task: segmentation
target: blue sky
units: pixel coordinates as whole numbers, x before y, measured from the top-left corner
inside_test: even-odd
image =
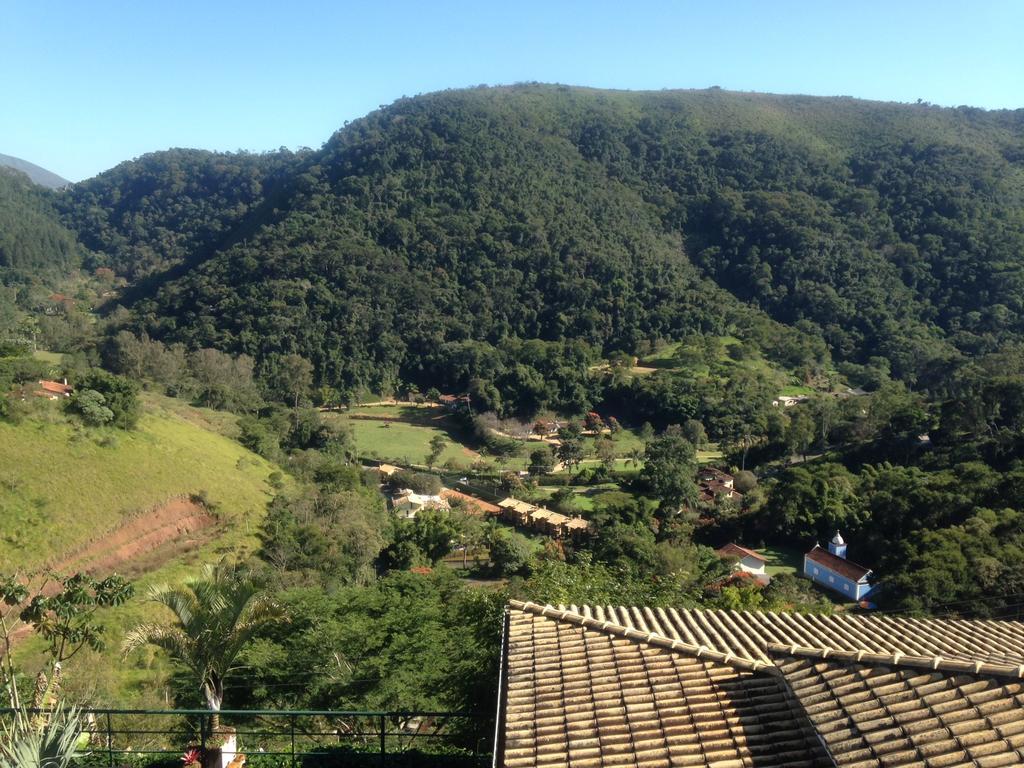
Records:
[[[595,2],[448,2],[444,0],[351,3],[304,0],[271,3],[260,0],[94,0],[5,0],[0,7],[0,152],[25,158],[76,181],[146,152],[180,145],[220,150],[318,147],[343,123],[402,96],[467,85],[538,81],[633,89],[724,87],[728,89],[830,95],[1000,108],[1024,108],[1024,0],[843,1]]]

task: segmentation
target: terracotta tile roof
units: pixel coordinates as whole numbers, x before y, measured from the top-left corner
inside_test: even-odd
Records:
[[[39,386],[43,392],[67,396],[71,393],[73,388],[70,386],[61,382],[46,380],[39,380]]]
[[[1024,765],[1024,688],[1024,624],[1019,622],[910,619],[878,616],[812,616],[758,612],[581,607],[558,608],[514,601],[509,607],[499,718],[497,767],[520,768],[527,766],[777,766],[983,766]],[[822,754],[822,743],[830,749],[835,762]]]
[[[743,547],[731,542],[715,550],[719,555],[725,557],[736,557],[742,559],[746,557],[750,557],[762,562],[767,562],[767,558],[752,550]]]
[[[696,647],[653,641],[642,633],[591,621],[541,610],[515,609],[509,611],[505,658],[506,675],[502,698],[502,722],[496,764],[504,768],[638,766],[645,768],[676,766],[747,766],[765,768],[832,766],[808,721],[790,706],[783,683],[770,665],[747,662],[730,663],[721,656],[698,656]]]
[[[1024,664],[1024,622],[1013,621],[920,619],[900,616],[837,614],[831,616],[763,611],[740,611],[709,609],[672,609],[636,607],[567,606],[568,610],[583,617],[626,627],[672,640],[678,640],[749,660],[770,661],[766,649],[771,644],[888,654],[898,652],[909,655],[1001,663],[1016,665]]]
[[[835,555],[816,544],[805,556],[810,560],[819,564],[839,575],[855,581],[862,581],[872,570]]]
[[[476,497],[451,489],[443,488],[440,493],[440,497],[450,501],[457,499],[465,503],[469,509],[466,510],[472,512],[472,508],[476,508],[481,514],[488,514],[495,515],[501,513],[501,508],[494,504],[485,501]]]
[[[839,766],[862,768],[881,766],[1024,766],[1024,686],[1019,668],[1002,675],[990,665],[982,665],[980,673],[963,671],[960,664],[937,659],[926,660],[894,657],[879,659],[839,657],[808,649],[790,651],[781,646],[771,646],[778,668]]]
[[[498,506],[503,509],[508,509],[524,513],[528,513],[537,508],[535,506],[524,501],[518,500],[512,497],[508,497],[498,502]]]

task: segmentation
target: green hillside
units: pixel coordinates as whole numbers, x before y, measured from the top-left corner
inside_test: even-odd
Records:
[[[388,391],[400,380],[464,391],[474,378],[494,386],[508,408],[528,413],[539,407],[576,409],[594,399],[586,381],[544,358],[593,358],[694,332],[735,335],[791,369],[820,369],[832,359],[883,366],[910,382],[928,374],[938,361],[993,350],[1024,332],[1024,113],[719,91],[615,92],[558,86],[528,85],[445,92],[401,100],[343,128],[317,153],[226,156],[173,149],[121,165],[60,197],[66,219],[111,268],[126,276],[149,275],[119,299],[132,307],[131,326],[157,338],[251,354],[268,371],[282,354],[297,353],[314,362],[318,385]],[[530,341],[571,346],[555,353]]]
[[[45,274],[54,275],[66,272],[79,264],[85,253],[75,234],[67,229],[60,221],[53,206],[54,194],[30,181],[24,174],[7,168],[0,162],[0,283],[6,282],[5,275]]]
[[[182,405],[152,395],[137,430],[127,432],[111,428],[86,430],[63,419],[52,404],[52,412],[32,417],[17,425],[0,421],[0,516],[4,523],[0,546],[0,559],[10,567],[32,568],[61,557],[80,544],[100,538],[126,520],[173,497],[192,494],[203,495],[220,521],[216,530],[250,530],[263,516],[271,491],[266,479],[274,467],[225,436],[200,426],[201,410],[195,408],[196,418],[187,419],[173,410],[183,411]]]

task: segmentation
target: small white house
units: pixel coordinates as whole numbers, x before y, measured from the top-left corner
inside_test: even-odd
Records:
[[[717,554],[723,558],[737,558],[735,569],[757,576],[766,577],[765,567],[767,559],[754,551],[730,542],[716,550]]]
[[[427,507],[446,509],[450,508],[447,500],[438,495],[417,494],[410,489],[402,489],[392,497],[392,508],[400,516],[407,519],[415,518],[418,511]]]

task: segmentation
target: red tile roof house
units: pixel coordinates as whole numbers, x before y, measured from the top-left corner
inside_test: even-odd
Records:
[[[701,468],[697,475],[699,499],[702,503],[712,504],[720,495],[732,500],[738,502],[742,500],[743,494],[735,490],[733,476],[725,472],[712,467]]]
[[[39,389],[34,391],[33,394],[38,397],[45,397],[51,400],[57,400],[61,398],[70,398],[73,388],[67,384],[67,378],[61,382],[42,380],[38,381]]]
[[[450,503],[454,501],[463,505],[464,511],[468,514],[477,516],[482,515],[498,516],[502,513],[502,508],[478,498],[449,488],[442,488],[440,496]]]
[[[770,580],[765,571],[767,559],[756,552],[730,542],[715,551],[721,558],[737,558],[735,569],[755,576],[767,584]]]

